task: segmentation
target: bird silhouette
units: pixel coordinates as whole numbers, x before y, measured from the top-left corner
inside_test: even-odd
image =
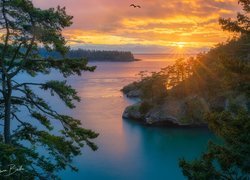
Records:
[[[140,5],[131,4],[130,7],[138,8],[142,8],[141,7]]]

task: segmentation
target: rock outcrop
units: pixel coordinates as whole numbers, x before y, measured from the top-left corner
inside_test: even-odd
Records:
[[[235,106],[250,110],[250,99],[245,95],[233,95],[227,92],[227,96],[216,97],[215,99],[209,101],[199,96],[190,96],[183,99],[180,99],[172,97],[167,97],[162,104],[158,105],[154,105],[147,113],[141,113],[141,103],[137,103],[126,108],[123,114],[123,118],[138,121],[150,125],[156,125],[179,126],[190,126],[195,127],[193,126],[199,127],[208,125],[204,119],[204,115],[212,110],[228,110],[233,111]]]
[[[172,98],[167,98],[163,104],[154,106],[153,108],[149,110],[146,114],[144,114],[140,111],[140,107],[141,103],[138,103],[134,105],[130,106],[126,108],[123,114],[123,118],[130,119],[146,123],[146,124],[155,125],[161,125],[186,126],[193,126],[197,125],[202,126],[206,124],[203,120],[203,114],[204,114],[209,111],[209,107],[205,100],[199,97],[190,97],[188,98],[183,100],[179,100]]]
[[[136,82],[132,83],[124,87],[121,91],[125,94],[126,94],[127,97],[132,98],[140,98],[142,94],[142,93]]]

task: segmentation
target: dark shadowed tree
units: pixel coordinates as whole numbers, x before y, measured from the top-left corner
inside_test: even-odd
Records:
[[[184,175],[189,179],[198,180],[203,179],[212,180],[216,179],[221,180],[248,180],[250,176],[250,139],[249,141],[250,133],[250,119],[249,112],[243,110],[239,110],[236,116],[232,112],[212,113],[208,115],[207,120],[209,123],[210,127],[217,135],[223,139],[223,143],[222,141],[221,144],[210,142],[208,146],[208,150],[201,158],[190,163],[185,161],[183,158],[180,162],[180,166],[182,169]]]
[[[249,107],[241,108],[243,107],[234,106],[234,107],[224,112],[211,112],[207,117],[207,121],[211,130],[212,129],[223,141],[218,144],[210,142],[208,146],[207,152],[203,154],[201,158],[192,162],[188,162],[183,159],[179,162],[182,169],[184,175],[190,179],[198,180],[201,179],[206,179],[210,180],[217,179],[227,180],[235,179],[248,180],[250,177],[250,118]],[[237,54],[238,58],[231,55],[223,59],[222,64],[224,69],[223,74],[224,78],[222,83],[227,84],[228,90],[244,94],[248,97],[250,96],[249,89],[250,85],[249,76],[250,72],[249,65],[249,58],[243,58],[244,52],[241,45],[243,41],[248,50],[249,54],[250,32],[250,20],[249,16],[250,8],[250,0],[240,0],[239,2],[243,7],[244,13],[238,13],[236,20],[228,19],[219,19],[223,29],[228,31],[240,33],[240,38],[233,41],[229,44],[237,46],[229,46],[234,54]],[[222,57],[216,57],[220,59]]]
[[[250,1],[248,0],[239,0],[238,3],[243,6],[243,13],[239,13],[237,14],[237,18],[234,20],[230,18],[228,19],[220,18],[219,23],[221,24],[223,29],[228,31],[235,32],[243,34],[250,34],[250,19],[249,15],[250,11]]]
[[[65,78],[72,75],[81,75],[81,71],[94,71],[95,67],[91,67],[87,66],[87,61],[83,59],[69,59],[63,58],[59,60],[47,59],[42,59],[38,53],[38,46],[42,46],[48,50],[54,50],[64,55],[69,49],[64,38],[61,33],[62,29],[71,25],[73,17],[66,14],[65,8],[58,7],[45,10],[34,7],[32,1],[28,0],[0,0],[0,32],[1,36],[0,47],[0,81],[1,87],[0,92],[2,96],[0,98],[0,120],[2,129],[0,129],[0,165],[1,169],[8,169],[9,164],[13,164],[17,167],[22,166],[24,170],[14,173],[10,178],[31,179],[35,177],[48,179],[55,178],[58,171],[69,167],[73,170],[78,170],[71,165],[72,158],[80,154],[82,146],[86,145],[96,151],[97,147],[91,140],[99,136],[95,132],[82,128],[80,120],[75,119],[69,116],[61,114],[53,110],[44,99],[35,93],[35,89],[39,88],[45,91],[49,91],[52,96],[56,95],[64,102],[67,107],[74,108],[74,101],[81,101],[75,90],[64,81],[58,81],[54,80],[43,83],[37,82],[23,82],[15,81],[16,77],[23,73],[34,77],[39,74],[49,74],[52,69],[59,71]],[[61,127],[59,131],[53,130],[53,126],[58,121]],[[6,173],[1,173],[0,176],[5,177]],[[26,116],[20,116],[21,113]]]

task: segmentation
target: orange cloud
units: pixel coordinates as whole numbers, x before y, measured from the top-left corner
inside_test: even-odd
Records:
[[[235,0],[167,0],[139,0],[135,2],[143,7],[140,9],[136,9],[129,7],[131,2],[127,0],[93,0],[89,1],[85,0],[34,0],[35,4],[42,8],[54,7],[58,5],[66,6],[68,13],[74,16],[74,25],[70,28],[64,31],[64,33],[70,45],[95,44],[119,45],[134,44],[145,46],[154,45],[166,47],[171,46],[177,46],[181,42],[183,46],[195,48],[200,47],[210,47],[218,43],[226,40],[230,34],[223,32],[218,24],[218,17],[233,17],[240,8]]]

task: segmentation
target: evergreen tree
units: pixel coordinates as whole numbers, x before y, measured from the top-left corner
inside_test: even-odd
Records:
[[[207,152],[203,154],[201,158],[190,163],[183,159],[179,163],[184,175],[190,179],[198,180],[201,179],[209,179],[207,180],[220,179],[224,180],[231,179],[242,179],[246,180],[250,178],[250,119],[249,106],[242,110],[242,107],[236,107],[223,112],[212,112],[206,117],[210,128],[223,140],[219,145],[211,142],[209,143]],[[225,56],[218,64],[222,63],[224,71],[223,72],[223,76],[227,77],[222,80],[226,82],[220,82],[227,85],[228,90],[235,91],[235,90],[250,97],[249,90],[250,85],[249,76],[250,73],[249,68],[249,60],[246,58],[242,58],[239,53],[243,54],[244,50],[239,44],[243,42],[249,46],[249,39],[250,31],[249,27],[250,21],[249,15],[250,9],[250,0],[239,0],[239,4],[241,4],[245,13],[238,13],[236,20],[228,19],[219,19],[223,29],[228,31],[240,33],[240,38],[231,42],[229,47],[231,48],[235,45],[242,48],[238,48],[232,49],[237,56],[243,59],[236,58],[230,54],[231,58]],[[216,58],[220,59],[223,57],[218,57]],[[221,48],[222,46],[217,48]]]
[[[240,109],[236,115],[230,112],[215,113],[211,113],[207,118],[210,127],[217,135],[223,139],[223,143],[222,141],[221,144],[216,144],[212,142],[209,143],[207,152],[203,154],[202,158],[189,163],[182,159],[179,164],[182,169],[184,175],[189,179],[198,180],[203,179],[212,180],[216,179],[220,180],[245,180],[249,179],[250,175],[250,119],[249,112]]]
[[[56,95],[70,108],[74,108],[74,101],[81,101],[75,90],[64,81],[51,81],[43,83],[33,82],[19,82],[15,81],[16,77],[21,73],[25,73],[34,78],[37,74],[49,74],[52,69],[59,71],[65,78],[72,75],[81,75],[81,71],[94,71],[95,67],[89,67],[86,60],[82,59],[69,59],[65,58],[54,60],[50,58],[44,59],[38,55],[38,46],[42,46],[49,50],[54,50],[64,55],[69,49],[64,38],[61,33],[64,27],[69,27],[72,23],[72,16],[67,15],[65,9],[60,7],[44,10],[34,7],[31,0],[0,0],[0,26],[1,30],[0,53],[0,79],[1,87],[0,92],[2,95],[0,98],[0,121],[3,129],[0,129],[0,169],[7,169],[11,163],[17,167],[22,166],[24,170],[15,173],[7,178],[14,179],[18,178],[23,179],[44,178],[48,179],[56,177],[55,173],[68,167],[76,171],[77,169],[71,165],[72,158],[80,154],[82,148],[85,144],[94,150],[97,149],[96,145],[91,141],[99,135],[90,130],[82,128],[80,120],[75,119],[69,116],[60,114],[51,108],[45,100],[35,93],[33,86],[51,92],[51,96]],[[61,130],[58,132],[53,131],[52,121],[58,121],[61,125]],[[34,126],[34,120],[40,123],[39,127]],[[22,114],[27,113],[25,117],[20,116],[20,110],[22,110]],[[2,179],[6,174],[1,172]]]

